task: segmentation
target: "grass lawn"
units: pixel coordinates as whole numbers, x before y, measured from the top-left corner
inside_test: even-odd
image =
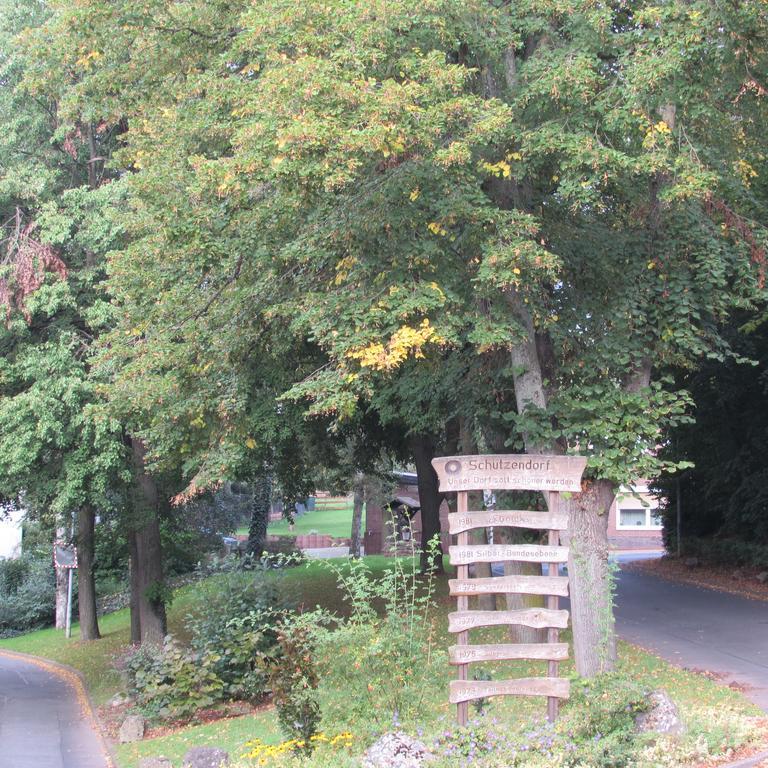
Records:
[[[680,706],[681,714],[692,734],[707,734],[713,744],[740,743],[744,735],[732,730],[725,716],[756,715],[760,712],[739,693],[700,675],[674,667],[636,647],[620,643],[620,673],[650,689],[664,688]],[[102,619],[105,638],[97,643],[83,644],[75,638],[67,642],[59,631],[45,630],[0,642],[0,646],[65,662],[82,671],[97,703],[106,701],[120,686],[120,678],[110,665],[122,650],[128,638],[128,612],[122,610]],[[219,746],[228,750],[235,761],[247,751],[244,743],[256,737],[274,745],[283,740],[274,711],[267,709],[256,714],[192,726],[135,744],[118,746],[117,755],[120,768],[135,768],[140,757],[165,755],[178,767],[186,750],[193,746]],[[349,729],[356,739],[353,751],[360,751],[373,732],[391,727],[391,715],[382,704],[393,683],[371,677],[383,690],[371,689],[365,671],[354,671],[354,647],[338,646],[336,663],[342,675],[333,686],[320,688],[324,730],[330,734]],[[280,586],[296,604],[309,608],[320,605],[340,613],[347,611],[334,575],[323,562],[314,561],[279,574]],[[448,664],[439,663],[434,677],[423,691],[414,688],[412,696],[424,696],[417,723],[429,735],[452,725],[456,709],[447,702],[447,683],[454,673]],[[490,700],[487,713],[511,729],[530,716],[544,716],[544,699],[505,697]],[[446,631],[447,615],[453,608],[453,600],[447,596],[447,577],[439,580],[436,591],[438,638],[437,657],[442,659],[453,640]],[[544,662],[502,662],[486,666],[494,679],[545,674]],[[196,584],[180,589],[169,610],[170,628],[178,632],[195,594]],[[473,635],[473,642],[503,641],[503,628],[490,628]],[[380,556],[365,558],[372,571],[381,574],[394,560]],[[569,675],[573,672],[570,662],[562,664],[562,674]]]
[[[128,609],[123,609],[99,618],[102,639],[95,642],[82,642],[79,638],[79,623],[73,622],[71,639],[67,640],[63,631],[50,628],[7,639],[0,639],[0,648],[39,656],[69,665],[82,673],[96,706],[103,704],[122,688],[120,677],[114,666],[115,660],[127,650],[130,636],[130,619]],[[189,609],[194,593],[195,584],[177,590],[168,612],[168,625],[170,633],[183,634],[183,619]]]
[[[315,510],[296,517],[292,531],[286,521],[282,520],[269,523],[268,534],[288,536],[294,536],[302,534],[308,534],[312,532],[329,535],[335,538],[350,538],[353,507],[352,502],[342,498],[336,498],[324,504],[318,504]],[[237,533],[241,535],[247,535],[248,531],[247,527],[239,528]]]

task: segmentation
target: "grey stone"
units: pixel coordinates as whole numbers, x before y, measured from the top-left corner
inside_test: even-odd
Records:
[[[434,757],[425,744],[413,738],[402,732],[394,732],[382,736],[363,754],[362,768],[418,768],[432,761]]]
[[[743,571],[740,569],[738,569],[733,572],[732,577],[732,578],[736,580],[740,580],[743,579],[744,575]]]
[[[130,743],[142,740],[144,736],[145,728],[145,719],[139,715],[128,715],[120,726],[118,737],[119,743]]]
[[[756,579],[761,583],[765,584],[768,580],[768,571],[764,571],[758,574],[757,573]]]
[[[689,568],[694,568],[699,566],[700,564],[699,558],[695,557],[689,557],[684,560],[684,565]]]
[[[138,768],[173,768],[171,760],[163,756],[159,757],[147,757],[139,759]]]
[[[680,718],[678,708],[665,691],[659,690],[650,694],[649,699],[651,705],[648,710],[638,715],[635,721],[635,730],[639,733],[653,733],[665,735],[679,735],[685,732],[685,727]]]
[[[230,764],[229,754],[223,749],[212,747],[195,747],[188,750],[184,757],[182,764],[182,768],[219,768]]]

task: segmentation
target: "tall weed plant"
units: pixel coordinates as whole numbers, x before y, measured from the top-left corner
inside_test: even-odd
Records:
[[[420,573],[418,552],[413,551],[409,557],[393,559],[391,567],[381,576],[375,576],[364,560],[352,560],[344,570],[329,562],[336,575],[338,585],[349,608],[349,617],[332,622],[313,620],[318,665],[324,690],[324,722],[336,727],[353,729],[357,723],[367,722],[379,729],[417,721],[427,698],[446,693],[437,689],[444,657],[435,654],[434,571],[430,567],[425,574]],[[436,544],[432,549],[431,564],[434,560]],[[337,691],[345,691],[341,698]]]

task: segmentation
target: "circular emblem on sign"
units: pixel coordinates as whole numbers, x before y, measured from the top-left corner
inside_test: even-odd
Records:
[[[451,460],[446,463],[445,467],[445,471],[449,474],[455,474],[461,471],[461,462],[456,460]]]

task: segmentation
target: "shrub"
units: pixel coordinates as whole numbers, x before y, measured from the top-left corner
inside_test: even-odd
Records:
[[[272,666],[270,677],[274,703],[277,709],[279,722],[285,735],[294,741],[295,751],[310,754],[316,745],[315,737],[319,726],[321,715],[317,691],[319,680],[313,653],[313,644],[308,627],[288,622],[281,627],[276,637],[280,651]]]
[[[19,559],[9,560],[0,560],[0,637],[22,633],[52,623],[55,613],[55,574],[50,553],[42,553],[23,554]]]
[[[729,567],[750,567],[763,569],[768,568],[768,546],[760,541],[746,541],[734,538],[704,538],[688,537],[683,539],[683,555],[688,556],[695,556],[708,563]]]
[[[190,648],[185,648],[169,637],[162,648],[146,650],[142,648],[130,657],[126,666],[129,684],[141,710],[149,716],[163,719],[189,717],[197,710],[227,700],[260,700],[269,690],[269,668],[277,654],[277,626],[284,617],[283,602],[275,575],[265,578],[265,570],[252,572],[232,571],[224,572],[200,584],[190,612],[186,618],[186,629],[190,636]]]
[[[141,647],[127,659],[126,670],[139,708],[150,717],[169,719],[189,717],[199,709],[211,706],[222,698],[223,684],[214,671],[212,657],[208,654],[201,654],[183,648],[169,635],[161,648]]]
[[[201,584],[191,611],[186,620],[186,626],[191,634],[191,646],[197,652],[210,655],[214,669],[224,686],[224,694],[227,698],[253,700],[263,696],[267,688],[266,663],[275,654],[276,642],[275,625],[283,615],[286,606],[275,575],[265,578],[263,569],[253,572],[238,572],[226,573]]]

